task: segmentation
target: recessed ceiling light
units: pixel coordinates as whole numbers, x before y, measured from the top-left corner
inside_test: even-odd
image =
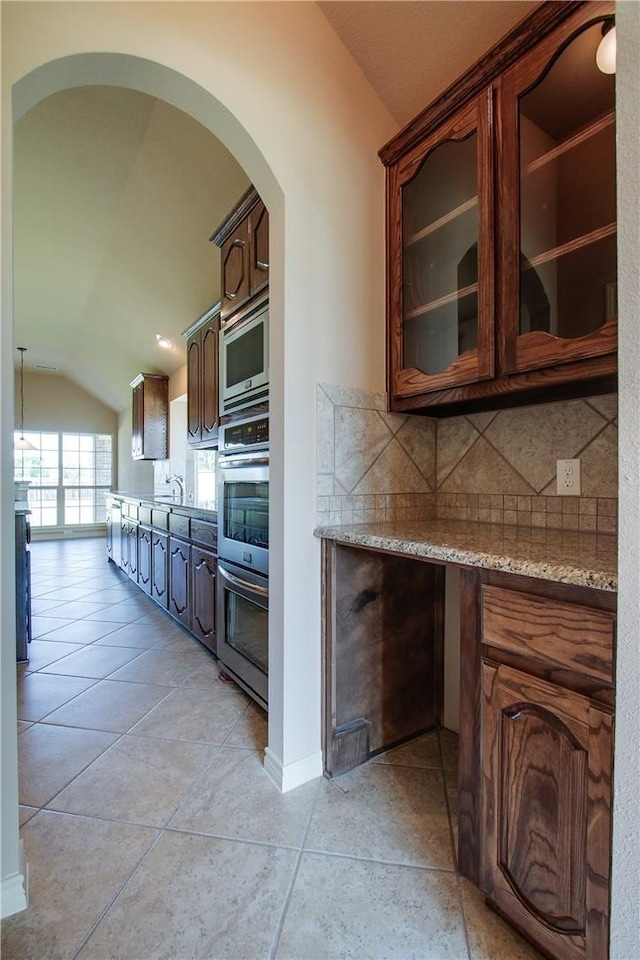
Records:
[[[165,336],[161,334],[156,334],[156,338],[158,345],[164,349],[170,349],[174,346],[171,340]]]

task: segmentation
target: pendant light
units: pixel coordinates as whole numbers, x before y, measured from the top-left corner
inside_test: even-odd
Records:
[[[14,440],[14,449],[21,450],[35,450],[36,448],[33,444],[24,437],[24,382],[23,378],[24,354],[27,348],[23,347],[18,347],[21,356],[20,373],[20,437]]]
[[[616,70],[616,31],[613,19],[605,22],[602,28],[602,32],[603,36],[596,53],[596,63],[598,68],[602,73],[609,74],[615,74]]]

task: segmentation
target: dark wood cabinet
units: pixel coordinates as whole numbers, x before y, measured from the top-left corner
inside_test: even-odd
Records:
[[[30,526],[27,513],[23,511],[16,511],[15,516],[15,579],[16,601],[16,662],[26,662],[28,658],[28,646],[32,638],[31,593],[31,557],[29,548],[30,536]]]
[[[217,655],[216,632],[216,593],[217,555],[207,550],[191,546],[191,557],[192,612],[191,629],[195,636]]]
[[[269,222],[268,213],[255,188],[251,186],[212,236],[211,241],[221,248],[222,268],[222,287],[221,320],[224,321],[269,284]]]
[[[615,389],[616,359],[615,80],[596,68],[595,55],[604,24],[614,15],[613,3],[544,3],[379,153],[387,169],[387,366],[390,409],[439,415],[585,395]]]
[[[168,609],[171,614],[189,629],[191,628],[190,567],[190,544],[185,540],[170,535],[169,540],[169,588]]]
[[[152,582],[152,530],[148,527],[140,524],[138,531],[138,560],[137,581],[142,590],[150,595]]]
[[[187,340],[187,429],[189,445],[195,447],[210,447],[217,444],[219,416],[219,394],[218,361],[220,317],[220,303],[216,303],[181,335]]]
[[[141,373],[131,383],[132,391],[132,456],[133,460],[154,459],[166,459],[168,455],[168,376]]]
[[[126,567],[123,566],[126,570],[130,578],[137,582],[138,576],[138,522],[129,518],[124,523],[125,542],[123,545],[123,554],[126,558]]]
[[[166,609],[168,608],[169,553],[169,536],[154,529],[152,533],[151,548],[151,589],[150,594],[153,599]]]
[[[594,960],[608,955],[609,884],[614,706],[615,595],[495,573],[470,571],[462,574],[461,723],[459,785],[459,869],[482,889],[490,903],[547,954],[561,960]]]

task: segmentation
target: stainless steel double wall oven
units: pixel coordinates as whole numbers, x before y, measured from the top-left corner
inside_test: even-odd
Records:
[[[225,670],[266,709],[268,694],[268,556],[269,534],[269,416],[261,413],[221,427],[219,440],[218,475],[218,545],[217,622],[218,656]]]

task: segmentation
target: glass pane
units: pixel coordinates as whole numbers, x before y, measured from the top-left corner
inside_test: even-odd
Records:
[[[28,504],[31,511],[30,521],[33,527],[48,526],[54,526],[58,524],[57,507],[57,489],[42,489],[30,487],[28,491]]]
[[[521,252],[520,257],[520,333],[542,330],[564,338],[581,337],[596,330],[615,315],[616,250],[615,233],[616,209],[615,149],[615,83],[613,75],[602,74],[595,65],[595,54],[602,37],[601,21],[578,34],[556,60],[541,80],[519,99]]]
[[[268,490],[269,486],[268,481],[249,482],[245,481],[234,481],[224,483],[224,537],[263,548],[268,548],[268,515],[269,509]]]
[[[477,301],[478,264],[477,136],[474,132],[462,141],[448,141],[435,148],[426,158],[414,178],[403,189],[403,313],[404,319],[403,366],[416,368],[428,374],[442,373],[463,351],[477,347],[478,332]]]
[[[268,612],[262,607],[230,591],[225,591],[226,604],[226,621],[225,642],[236,650],[264,673],[268,673]]]

